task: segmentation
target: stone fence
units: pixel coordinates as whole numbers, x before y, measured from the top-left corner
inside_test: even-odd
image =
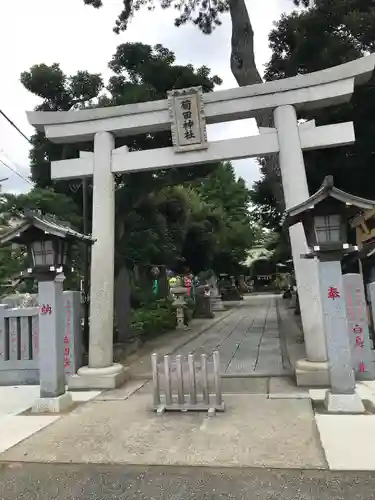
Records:
[[[41,304],[37,307],[22,307],[12,308],[5,304],[0,304],[0,385],[16,385],[39,384],[39,314],[50,314],[47,304]],[[62,355],[64,359],[64,364],[66,375],[74,374],[82,364],[82,344],[80,298],[80,292],[66,290],[63,294],[64,302],[63,306],[64,314],[64,338]]]

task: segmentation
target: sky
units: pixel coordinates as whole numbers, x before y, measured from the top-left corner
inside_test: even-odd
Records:
[[[20,74],[35,64],[44,63],[50,65],[57,62],[66,74],[73,74],[80,69],[102,74],[106,78],[110,74],[107,65],[119,44],[126,42],[140,42],[151,45],[159,43],[176,53],[177,64],[192,64],[196,67],[205,65],[224,80],[221,89],[237,87],[236,82],[229,69],[231,28],[229,15],[224,16],[222,25],[209,36],[201,34],[198,28],[192,25],[177,28],[173,26],[174,9],[163,11],[159,8],[153,12],[144,11],[138,12],[127,31],[117,36],[111,31],[122,5],[122,0],[103,0],[104,6],[99,11],[83,4],[83,0],[1,0],[0,5],[0,109],[9,116],[28,137],[32,135],[33,129],[28,123],[25,112],[34,108],[40,100],[25,89],[20,82]],[[0,179],[8,177],[2,184],[3,192],[26,192],[32,187],[26,180],[30,174],[28,164],[29,144],[0,114]],[[294,9],[292,0],[246,0],[255,33],[255,53],[257,66],[261,74],[271,54],[268,44],[268,34],[283,12],[289,12]],[[219,140],[257,134],[254,120],[239,121],[208,126],[208,140]],[[249,187],[259,178],[259,168],[253,159],[233,162],[237,175],[245,179]],[[19,175],[6,168],[1,161],[15,170]]]

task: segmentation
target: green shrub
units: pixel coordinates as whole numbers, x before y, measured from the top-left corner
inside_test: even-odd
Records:
[[[174,329],[176,325],[176,319],[175,312],[169,299],[160,299],[148,305],[148,307],[142,307],[133,311],[132,329],[134,333],[142,337],[150,338],[158,335],[163,332]]]

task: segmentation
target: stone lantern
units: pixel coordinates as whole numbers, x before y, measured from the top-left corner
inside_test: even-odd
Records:
[[[27,271],[27,275],[38,280],[39,326],[39,361],[40,383],[40,397],[35,403],[32,410],[36,412],[59,412],[69,407],[72,402],[71,396],[65,390],[64,349],[63,304],[63,292],[64,272],[69,271],[71,245],[78,241],[93,243],[91,237],[76,232],[65,223],[58,221],[54,216],[43,216],[37,212],[27,211],[24,215],[24,220],[17,226],[2,234],[0,238],[0,244],[5,244],[10,242],[27,247],[32,265]]]
[[[181,329],[185,330],[189,328],[184,323],[185,314],[184,312],[187,305],[186,301],[187,293],[187,288],[182,286],[180,278],[174,277],[169,280],[170,287],[173,300],[172,306],[176,309],[177,325],[177,329]]]
[[[330,384],[331,388],[327,393],[325,403],[327,410],[331,412],[352,413],[359,413],[364,411],[363,403],[355,391],[355,378],[351,350],[351,338],[349,338],[345,294],[341,266],[341,261],[344,255],[355,252],[359,249],[348,242],[348,233],[349,219],[361,211],[375,207],[375,201],[369,200],[352,195],[334,187],[332,176],[327,176],[320,189],[304,202],[287,210],[284,217],[285,226],[291,226],[300,222],[303,224],[309,249],[304,258],[314,258],[319,260],[319,277],[329,368]],[[365,351],[366,347],[364,340],[361,344],[363,360],[366,355]]]

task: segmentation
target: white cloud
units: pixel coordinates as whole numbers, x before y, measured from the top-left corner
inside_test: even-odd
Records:
[[[173,26],[174,10],[138,13],[126,32],[118,36],[111,31],[115,20],[121,8],[122,0],[106,0],[102,9],[96,10],[83,4],[83,0],[14,0],[0,3],[0,45],[2,49],[0,55],[1,79],[0,107],[29,137],[33,131],[26,119],[25,110],[33,109],[39,100],[24,89],[19,80],[21,72],[27,70],[34,64],[58,62],[67,74],[83,69],[108,75],[107,65],[118,44],[128,41],[141,42],[153,45],[159,42],[175,52],[179,64],[191,63],[195,66],[206,65],[223,79],[223,88],[235,87],[236,83],[230,71],[229,64],[231,28],[229,16],[225,16],[222,26],[209,36],[202,35],[195,26],[189,25],[179,28]],[[255,47],[256,59],[260,72],[269,57],[268,34],[274,21],[278,19],[282,12],[293,10],[292,0],[268,0],[261,2],[253,0],[247,2],[255,33]],[[28,161],[29,144],[0,115],[0,159],[14,167],[24,176],[29,176]],[[231,123],[210,126],[209,139],[236,137],[256,133],[256,126],[250,119]],[[10,177],[4,184],[4,191],[15,191],[26,190],[30,186],[0,163],[0,177]],[[246,179],[249,185],[260,176],[255,162],[249,159],[235,162],[237,173]]]

